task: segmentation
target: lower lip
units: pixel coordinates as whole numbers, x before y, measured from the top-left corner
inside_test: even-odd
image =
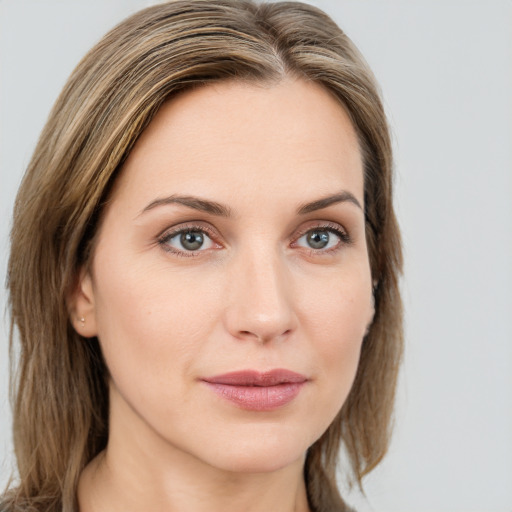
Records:
[[[225,399],[233,403],[243,409],[254,411],[269,411],[277,409],[286,405],[292,401],[300,392],[305,382],[293,383],[286,383],[270,386],[250,386],[230,385],[203,381],[207,385],[216,393]]]

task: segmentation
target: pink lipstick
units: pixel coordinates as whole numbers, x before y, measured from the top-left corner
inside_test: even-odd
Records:
[[[202,379],[214,392],[243,409],[255,411],[268,411],[276,409],[289,403],[297,396],[308,379],[303,375],[284,369],[276,369],[266,372],[260,372],[253,370],[239,371]]]

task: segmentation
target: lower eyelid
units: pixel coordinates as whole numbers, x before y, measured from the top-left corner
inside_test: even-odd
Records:
[[[327,253],[331,251],[335,251],[345,244],[339,235],[335,234],[338,239],[334,245],[318,248],[314,248],[307,245],[307,242],[303,245],[298,243],[300,239],[307,235],[303,235],[296,240],[293,245],[309,251],[314,254]]]

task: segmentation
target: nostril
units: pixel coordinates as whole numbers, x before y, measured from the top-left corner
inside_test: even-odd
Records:
[[[286,337],[291,333],[292,333],[293,329],[287,329],[280,334],[264,333],[259,334],[248,330],[243,330],[239,331],[238,336],[241,338],[253,338],[262,342],[265,342],[270,340],[279,338]]]

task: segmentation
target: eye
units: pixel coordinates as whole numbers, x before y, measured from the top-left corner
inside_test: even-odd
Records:
[[[191,256],[196,253],[210,249],[215,245],[210,237],[203,228],[188,227],[186,228],[164,234],[159,240],[160,245],[164,246],[164,249],[177,254],[185,256]]]
[[[309,230],[299,237],[293,245],[302,247],[316,251],[328,251],[332,249],[334,250],[344,243],[349,243],[350,239],[346,233],[340,229],[329,226],[330,227],[317,227]]]

